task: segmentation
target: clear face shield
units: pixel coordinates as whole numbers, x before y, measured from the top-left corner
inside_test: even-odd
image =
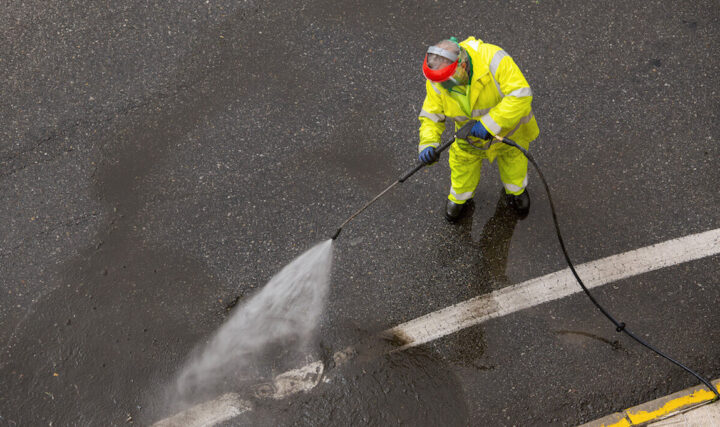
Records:
[[[423,71],[426,78],[434,82],[438,82],[448,91],[457,86],[465,85],[469,82],[471,66],[467,52],[458,45],[460,53],[458,54],[436,46],[432,46],[428,49],[423,66]],[[441,68],[431,68],[428,64],[428,57],[431,55],[436,55],[451,63]]]

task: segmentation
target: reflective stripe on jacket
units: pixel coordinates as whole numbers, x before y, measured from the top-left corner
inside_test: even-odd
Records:
[[[470,85],[470,111],[465,110],[461,103],[451,97],[446,89],[439,84],[426,79],[426,95],[419,118],[421,123],[420,132],[419,152],[429,146],[438,147],[447,120],[454,120],[456,131],[470,118],[481,121],[490,134],[510,137],[522,146],[526,146],[539,135],[539,129],[531,109],[532,91],[519,68],[508,54],[498,46],[485,43],[473,37],[470,37],[459,44],[469,53],[472,65],[472,73]],[[468,141],[457,139],[458,146],[465,151],[478,153],[487,149],[487,142],[471,136]]]

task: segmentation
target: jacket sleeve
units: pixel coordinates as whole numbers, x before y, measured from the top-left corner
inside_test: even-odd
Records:
[[[439,89],[432,85],[430,81],[426,79],[426,95],[419,118],[421,124],[419,130],[419,142],[418,151],[420,152],[429,146],[438,147],[441,141],[441,136],[445,128],[445,118],[442,100]]]
[[[501,101],[480,119],[487,130],[493,135],[504,135],[521,124],[529,122],[532,117],[531,109],[532,91],[522,73],[511,57],[506,54],[503,50],[499,50],[494,56],[490,65],[490,70],[502,97]]]

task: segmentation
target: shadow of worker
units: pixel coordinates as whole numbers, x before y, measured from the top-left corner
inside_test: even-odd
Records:
[[[474,204],[469,205],[467,214],[456,224],[455,231],[456,238],[455,251],[465,253],[459,259],[464,260],[466,265],[474,269],[473,280],[468,285],[475,294],[484,294],[511,285],[506,273],[511,239],[518,221],[522,218],[507,204],[504,191],[501,191],[493,214],[484,225],[480,239],[475,242],[472,237],[472,227],[474,208]]]
[[[443,265],[448,275],[462,278],[465,286],[458,290],[457,298],[464,300],[491,292],[511,285],[506,273],[511,239],[520,216],[506,204],[504,190],[502,190],[494,212],[484,226],[478,241],[474,241],[472,235],[473,214],[475,209],[474,204],[467,205],[465,216],[452,226],[451,237],[445,240],[440,248],[448,265]],[[483,326],[477,325],[456,332],[446,339],[436,341],[434,345],[447,361],[453,364],[482,371],[495,369],[493,365],[489,365],[482,358],[486,348]]]

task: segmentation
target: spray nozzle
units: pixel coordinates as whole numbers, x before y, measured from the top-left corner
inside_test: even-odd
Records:
[[[336,240],[340,233],[341,233],[342,229],[342,227],[340,228],[338,228],[334,235],[330,238],[333,240]]]

